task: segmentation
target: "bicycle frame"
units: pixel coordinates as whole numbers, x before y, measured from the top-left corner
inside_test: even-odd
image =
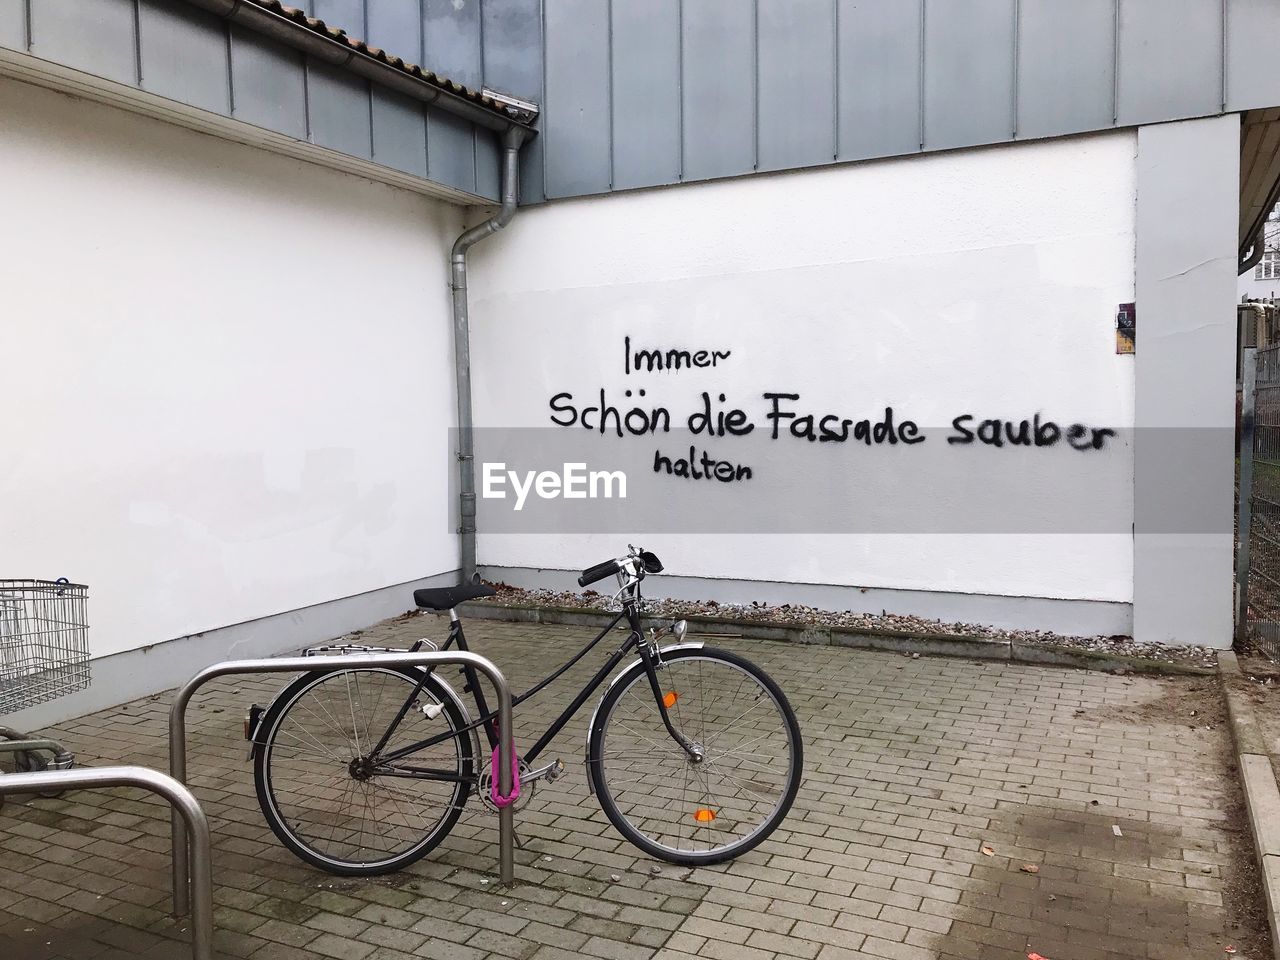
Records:
[[[623,600],[623,609],[584,647],[568,661],[525,692],[513,698],[513,707],[529,700],[579,662],[625,619],[630,630],[626,639],[529,750],[519,758],[526,764],[531,764],[554,739],[589,698],[633,651],[638,651],[647,673],[656,704],[668,733],[692,757],[698,749],[676,730],[671,720],[657,679],[655,659],[645,643],[638,612],[638,581],[629,585],[630,595]],[[496,714],[490,711],[477,676],[471,667],[463,667],[464,693],[470,692],[480,718],[459,731],[451,731],[404,746],[384,754],[380,752],[390,740],[434,670],[426,670],[370,754],[380,764],[391,764],[453,737],[480,727],[484,728],[491,750],[497,746]],[[452,780],[462,779],[454,772],[401,767],[381,773],[414,778]],[[443,648],[447,650],[456,642],[461,651],[469,650],[461,622],[454,611],[450,611],[451,622],[448,639]]]

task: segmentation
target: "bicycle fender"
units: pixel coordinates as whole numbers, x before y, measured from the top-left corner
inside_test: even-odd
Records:
[[[589,770],[590,756],[590,741],[601,704],[608,691],[614,687],[624,675],[643,661],[638,657],[618,672],[612,679],[601,694],[592,713],[587,729],[584,747],[584,768]],[[659,656],[676,651],[701,649],[706,644],[701,640],[692,640],[659,648]],[[594,789],[591,778],[587,776],[589,794],[594,795]]]

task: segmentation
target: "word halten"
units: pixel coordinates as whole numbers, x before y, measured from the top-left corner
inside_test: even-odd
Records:
[[[708,368],[716,367],[719,360],[727,360],[732,353],[728,350],[701,350],[691,351],[677,348],[646,350],[642,349],[632,352],[630,337],[624,336],[624,370],[626,375],[643,372],[678,372],[683,369]]]
[[[665,470],[668,475],[694,480],[713,479],[726,483],[752,479],[752,469],[748,466],[713,459],[706,451],[698,451],[694,445],[690,445],[688,457],[674,459],[665,456],[659,451],[655,451],[654,464],[654,473],[661,473]]]

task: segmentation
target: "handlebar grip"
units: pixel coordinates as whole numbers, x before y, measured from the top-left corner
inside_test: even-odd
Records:
[[[580,587],[584,587],[617,573],[620,569],[619,563],[615,558],[586,569],[580,576],[577,581]]]

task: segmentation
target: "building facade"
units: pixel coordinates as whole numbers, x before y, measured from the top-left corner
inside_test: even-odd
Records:
[[[1230,645],[1237,268],[1274,204],[1280,173],[1280,75],[1265,55],[1280,36],[1280,7],[1257,0],[877,0],[465,0],[251,0],[0,0],[0,162],[15,190],[1,269],[10,303],[0,390],[12,422],[0,485],[8,504],[0,550],[8,575],[64,576],[91,584],[95,697],[110,703],[165,686],[224,655],[288,650],[405,610],[412,585],[452,582],[471,561],[459,504],[455,237],[492,216],[504,189],[504,145],[518,144],[519,211],[468,254],[470,379],[478,471],[521,443],[628,470],[633,493],[605,514],[537,513],[527,522],[479,487],[474,559],[481,574],[519,584],[569,586],[570,573],[640,541],[668,564],[653,590],[706,599],[788,601],[1179,644]],[[1117,352],[1117,313],[1136,303],[1137,352]],[[598,430],[608,408],[642,410],[643,429]]]

